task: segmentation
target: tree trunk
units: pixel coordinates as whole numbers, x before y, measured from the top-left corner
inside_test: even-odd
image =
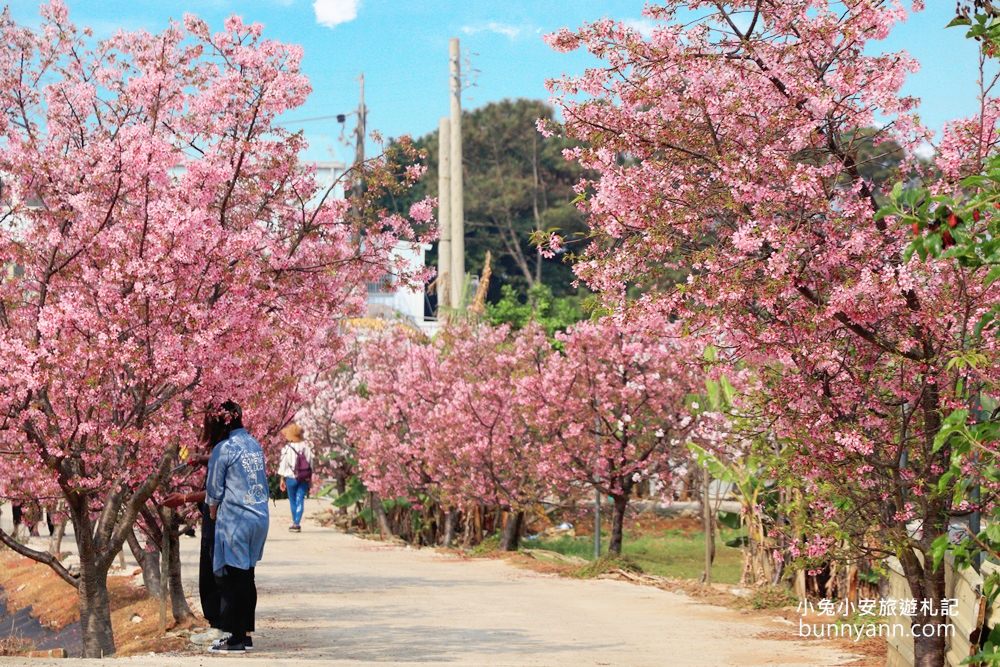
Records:
[[[947,636],[945,632],[949,617],[940,614],[941,602],[945,597],[945,568],[943,564],[935,570],[932,566],[932,544],[937,537],[946,533],[948,528],[950,496],[931,498],[925,506],[919,543],[923,558],[922,563],[913,549],[904,549],[900,560],[911,591],[918,604],[917,614],[911,619],[911,626],[922,626],[919,638],[914,632],[914,667],[935,667],[945,664],[945,657]],[[920,403],[924,421],[923,446],[925,452],[934,452],[934,440],[941,427],[940,401],[937,385],[929,384],[924,390]],[[950,447],[946,445],[933,454],[932,460],[943,470],[947,469],[951,454]],[[935,488],[937,477],[929,480],[931,488]],[[924,612],[924,601],[933,613]]]
[[[372,509],[377,522],[381,538],[385,539],[393,534],[382,502],[378,494],[373,492],[370,497]]]
[[[194,616],[184,596],[181,566],[180,541],[176,528],[172,526],[167,532],[167,538],[170,542],[169,557],[167,564],[171,610],[175,623],[180,623]]]
[[[702,583],[711,584],[712,567],[715,556],[715,526],[710,495],[711,478],[707,469],[702,471],[702,505],[703,527],[705,543],[704,564]]]
[[[621,555],[624,520],[629,498],[627,493],[620,495],[612,495],[613,503],[613,511],[611,535],[608,550],[609,554]]]
[[[444,527],[443,544],[444,547],[451,547],[454,541],[456,532],[456,527],[458,519],[458,512],[456,508],[449,508],[446,514]]]
[[[947,625],[948,617],[938,614],[934,615],[921,611],[922,604],[918,604],[917,613],[911,620],[911,626],[921,626],[919,638],[914,632],[914,667],[938,667],[945,664],[945,654],[947,637],[943,626]],[[900,559],[912,596],[920,603],[927,600],[934,611],[940,610],[941,601],[945,598],[945,582],[943,565],[935,571],[930,567],[924,567],[913,550],[905,550]],[[928,549],[924,554],[924,562],[930,564],[932,557]]]
[[[523,525],[524,515],[524,510],[520,510],[506,514],[508,515],[504,525],[499,548],[503,551],[515,551],[518,549]]]
[[[143,548],[133,530],[127,540],[133,555],[142,570],[143,583],[149,595],[154,598],[158,598],[161,594],[161,580],[160,553],[158,549]],[[147,541],[147,547],[153,546],[151,542]]]
[[[115,654],[115,646],[107,585],[107,568],[98,568],[95,555],[91,554],[81,554],[81,568],[78,592],[80,619],[84,658],[101,658]]]
[[[49,547],[49,553],[58,558],[61,551],[61,546],[63,538],[65,534],[65,530],[67,519],[63,518],[56,526],[54,533],[50,536]]]
[[[346,475],[342,472],[338,472],[336,478],[336,488],[338,497],[346,493]],[[348,512],[348,508],[345,505],[339,508],[339,514],[346,516]],[[350,526],[348,522],[348,530]]]

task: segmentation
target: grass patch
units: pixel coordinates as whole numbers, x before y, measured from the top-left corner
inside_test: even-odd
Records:
[[[750,607],[757,610],[783,608],[797,605],[798,599],[791,590],[778,586],[762,586],[754,590],[748,599],[748,603]]]
[[[649,574],[676,578],[697,580],[701,577],[704,565],[704,538],[702,533],[676,530],[669,530],[646,534],[626,532],[623,542],[623,556]],[[712,571],[712,581],[722,583],[735,584],[739,582],[743,564],[742,553],[739,548],[726,546],[723,542],[736,534],[731,531],[724,531],[717,538],[715,559]],[[593,561],[593,536],[579,537],[560,536],[556,538],[526,539],[523,543],[526,547],[550,550],[566,555]],[[606,555],[610,535],[602,531],[602,557]]]
[[[644,571],[634,560],[627,556],[616,556],[609,554],[605,554],[598,560],[592,561],[575,572],[573,575],[579,578],[593,578],[610,571],[619,570],[640,574]]]
[[[499,550],[500,542],[500,534],[495,534],[485,538],[477,545],[472,548],[470,553],[474,556],[483,556],[488,555]]]

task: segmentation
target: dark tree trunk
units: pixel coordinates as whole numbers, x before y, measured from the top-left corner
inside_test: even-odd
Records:
[[[180,543],[179,534],[174,526],[166,533],[170,541],[169,558],[167,564],[169,589],[172,615],[176,624],[194,617],[185,597],[183,587],[181,564]]]
[[[500,546],[500,550],[505,551],[515,551],[518,549],[524,520],[524,511],[520,510],[514,512],[508,513],[501,537]]]
[[[622,495],[612,495],[613,503],[612,529],[608,551],[611,554],[620,555],[622,550],[624,520],[629,498],[627,493]]]
[[[711,476],[706,468],[702,472],[702,514],[705,545],[704,556],[704,568],[702,578],[702,583],[711,584],[712,568],[715,556],[715,524],[710,495]]]
[[[941,609],[941,602],[945,597],[945,568],[944,563],[935,570],[932,566],[932,544],[937,537],[947,532],[949,518],[948,511],[950,503],[948,496],[938,496],[928,500],[924,508],[919,544],[923,557],[922,564],[914,550],[905,548],[900,560],[911,591],[915,599],[921,602],[927,601],[929,608],[935,612]],[[914,632],[914,667],[937,667],[945,664],[946,641],[945,627],[949,618],[938,613],[932,614],[920,611],[925,607],[919,603],[916,615],[911,620],[911,624],[922,626],[919,638]],[[929,383],[920,399],[920,408],[923,414],[923,451],[943,470],[947,469],[951,455],[950,448],[947,444],[934,453],[934,440],[941,427],[940,401],[937,386]],[[930,478],[930,487],[935,488],[937,478]]]
[[[447,547],[451,547],[454,541],[456,532],[456,527],[458,520],[458,512],[456,508],[448,508],[445,519],[443,539],[443,546]]]
[[[346,493],[346,476],[342,471],[337,473],[336,478],[336,488],[338,497]],[[345,506],[339,507],[339,513],[346,516],[348,512],[348,508]]]
[[[114,631],[111,620],[110,599],[107,583],[109,569],[123,548],[140,509],[168,475],[173,458],[169,451],[159,461],[147,479],[131,490],[120,481],[110,484],[102,500],[102,509],[95,513],[91,507],[95,492],[83,492],[67,483],[67,479],[73,477],[78,461],[61,459],[47,462],[58,473],[66,508],[73,526],[80,564],[80,573],[74,577],[51,553],[34,550],[18,543],[0,530],[0,541],[15,551],[36,561],[49,565],[59,576],[77,589],[84,658],[99,658],[115,655]],[[39,435],[33,430],[28,434],[37,439]]]
[[[80,618],[84,658],[101,658],[115,654],[115,646],[107,585],[107,568],[97,565],[95,555],[81,553],[81,568],[78,591]]]
[[[134,557],[142,570],[143,583],[149,595],[154,598],[158,598],[161,594],[161,577],[160,554],[151,541],[147,541],[145,548],[141,545],[133,530],[128,538],[128,543]]]
[[[911,620],[911,626],[921,626],[920,637],[914,635],[914,667],[939,667],[945,664],[946,638],[945,627],[949,618],[942,615],[933,615],[921,612],[919,604],[917,613]],[[900,559],[911,593],[918,602],[929,601],[932,609],[938,610],[945,595],[944,564],[935,571],[929,567],[925,568],[912,550],[906,550]],[[924,554],[926,564],[930,564],[932,557],[928,549]]]

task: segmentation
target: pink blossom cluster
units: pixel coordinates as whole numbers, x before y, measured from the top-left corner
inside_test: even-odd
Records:
[[[345,439],[357,453],[359,472],[368,486],[385,497],[426,498],[456,508],[475,502],[520,510],[538,501],[595,487],[627,503],[632,488],[643,479],[666,483],[673,469],[687,460],[686,443],[696,424],[689,398],[704,386],[698,346],[675,326],[660,319],[625,325],[607,317],[596,322],[583,322],[556,336],[555,347],[535,324],[520,331],[454,321],[430,343],[403,329],[391,329],[363,340],[353,369],[353,386],[336,400],[335,418],[345,428]]]
[[[904,258],[913,233],[895,220],[874,215],[894,181],[934,177],[912,154],[932,138],[915,114],[916,100],[901,93],[902,84],[918,64],[905,53],[882,53],[877,44],[907,13],[901,2],[838,2],[821,0],[700,2],[669,0],[645,10],[658,27],[645,39],[624,23],[606,20],[554,34],[548,41],[558,50],[585,49],[601,61],[581,75],[549,82],[569,137],[582,142],[567,155],[596,175],[580,184],[593,239],[576,271],[623,318],[658,314],[715,340],[733,371],[752,369],[755,379],[744,413],[784,446],[781,457],[791,480],[838,511],[807,511],[804,516],[864,546],[879,540],[890,553],[906,544],[928,552],[933,530],[918,544],[905,524],[913,518],[938,527],[945,520],[955,479],[938,487],[950,450],[933,442],[946,413],[962,405],[968,383],[995,383],[1000,376],[1000,345],[995,334],[977,338],[972,329],[981,316],[1000,301],[1000,282],[984,285],[985,269],[965,269],[951,259]],[[979,117],[949,125],[940,143],[938,191],[954,191],[959,177],[981,170],[983,157],[997,151],[997,100],[985,99]],[[896,145],[906,155],[893,178],[881,184],[867,178],[866,143],[875,152]],[[973,347],[984,355],[984,362],[960,372],[950,361]],[[832,542],[813,539],[810,553]]]
[[[298,161],[305,140],[275,123],[281,114],[302,104],[311,89],[300,69],[301,48],[263,38],[261,26],[230,17],[219,33],[191,15],[158,34],[125,31],[96,42],[70,22],[64,3],[57,0],[43,7],[43,23],[38,30],[16,24],[7,12],[0,17],[0,178],[3,196],[0,205],[0,368],[0,497],[66,501],[81,545],[92,543],[109,563],[127,534],[140,507],[163,480],[181,445],[194,449],[206,405],[233,398],[244,406],[247,425],[269,447],[301,402],[301,378],[336,361],[341,339],[338,322],[363,307],[364,284],[388,271],[391,248],[402,240],[418,240],[413,222],[430,223],[426,203],[415,206],[413,220],[343,200],[317,182],[314,171]],[[366,169],[385,169],[376,159]]]

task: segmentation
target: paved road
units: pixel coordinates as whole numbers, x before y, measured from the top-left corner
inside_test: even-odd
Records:
[[[699,603],[679,594],[610,580],[573,580],[531,572],[494,560],[465,561],[431,551],[388,546],[319,527],[307,520],[301,534],[289,533],[287,502],[272,510],[272,530],[257,575],[259,593],[257,651],[238,660],[252,665],[413,665],[417,663],[460,665],[668,665],[672,666],[847,665],[852,658],[830,644],[764,638],[784,628],[725,609]],[[116,660],[120,665],[193,667],[233,658],[209,655],[188,657],[151,656]],[[187,590],[196,592],[197,539],[182,540]],[[60,667],[98,663],[80,660],[0,660],[1,664]],[[309,500],[307,516],[322,507],[319,501]]]

